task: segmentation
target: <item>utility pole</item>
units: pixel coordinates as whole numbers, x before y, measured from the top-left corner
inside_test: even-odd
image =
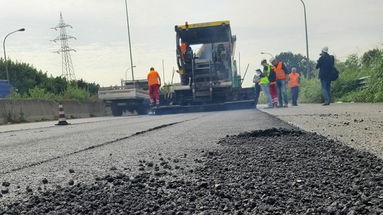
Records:
[[[302,0],[300,0],[303,5],[304,11],[305,30],[306,42],[306,47],[307,63],[307,78],[310,79],[311,77],[311,73],[310,62],[309,53],[308,38],[307,21],[306,11],[306,7],[304,1]]]
[[[130,29],[129,18],[128,7],[127,0],[125,0],[126,16],[127,25],[128,37],[129,45],[130,59],[131,69],[132,77],[133,82],[134,80],[134,70],[132,53],[131,42]]]
[[[163,76],[163,82],[165,86],[165,73],[164,60],[162,60],[162,64]]]
[[[241,56],[239,51],[239,75],[241,75]]]
[[[172,74],[171,85],[173,85],[173,81],[175,72],[175,69],[173,65]]]
[[[69,81],[75,80],[76,79],[73,65],[70,53],[72,51],[76,51],[76,50],[69,47],[68,40],[71,39],[77,39],[74,37],[66,34],[66,28],[68,27],[72,28],[72,26],[65,23],[63,19],[62,13],[60,11],[60,19],[59,24],[55,27],[51,29],[53,29],[57,31],[59,28],[60,32],[59,36],[55,39],[52,41],[55,42],[60,41],[61,45],[61,48],[55,53],[61,54],[62,58],[62,77],[64,77]]]

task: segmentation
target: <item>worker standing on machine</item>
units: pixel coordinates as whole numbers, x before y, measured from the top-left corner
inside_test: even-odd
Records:
[[[152,67],[151,66],[150,71],[147,76],[148,83],[149,87],[149,89],[148,89],[151,106],[155,106],[154,105],[158,107],[160,103],[160,93],[161,79],[157,71]]]
[[[182,59],[184,59],[184,56],[186,52],[187,47],[188,47],[187,43],[183,42],[182,42],[180,46],[181,54]]]

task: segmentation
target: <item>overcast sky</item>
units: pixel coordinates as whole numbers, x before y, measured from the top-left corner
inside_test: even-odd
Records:
[[[270,57],[261,55],[261,51],[269,52],[273,54],[289,51],[306,55],[305,44],[303,9],[300,0],[128,0],[131,29],[131,36],[136,79],[144,77],[152,65],[162,74],[162,58],[165,63],[165,78],[168,83],[172,75],[172,68],[176,66],[175,51],[175,38],[174,25],[183,24],[186,20],[190,23],[223,20],[230,20],[233,34],[237,35],[237,56],[241,52],[241,66],[243,74],[246,65],[251,64],[245,81],[246,85],[250,85],[252,77],[261,60]],[[40,70],[54,76],[61,75],[61,56],[52,52],[59,49],[61,45],[50,42],[59,35],[55,30],[50,29],[58,24],[60,10],[66,22],[74,27],[68,30],[68,34],[78,38],[70,41],[70,46],[78,51],[71,54],[76,76],[90,82],[95,82],[105,86],[119,84],[130,64],[124,0],[0,0],[0,39],[8,33],[22,27],[26,28],[26,32],[18,32],[7,39],[6,46],[7,56],[13,60],[29,63]],[[362,54],[366,50],[383,46],[383,0],[305,0],[308,17],[310,59],[316,60],[323,46],[328,46],[331,53],[343,60],[352,53]],[[176,74],[174,79],[177,83],[179,79]],[[132,78],[129,71],[128,79]]]

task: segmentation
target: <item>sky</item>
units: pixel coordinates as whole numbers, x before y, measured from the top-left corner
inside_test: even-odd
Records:
[[[303,5],[299,0],[128,0],[133,59],[135,79],[144,79],[150,67],[155,67],[166,82],[171,82],[173,66],[176,68],[176,43],[174,26],[184,24],[185,22],[194,23],[224,20],[230,20],[232,32],[237,37],[236,58],[241,57],[241,74],[249,63],[249,68],[244,81],[244,86],[250,86],[255,69],[259,68],[261,60],[270,56],[260,54],[260,52],[267,52],[273,55],[289,51],[306,56]],[[77,51],[71,53],[74,70],[77,78],[107,86],[120,84],[120,79],[131,78],[128,38],[124,0],[0,0],[0,38],[4,38],[8,33],[23,27],[26,32],[18,32],[8,37],[6,41],[7,58],[20,62],[25,62],[50,75],[57,76],[61,75],[61,56],[55,52],[60,48],[60,44],[50,41],[57,37],[59,32],[51,29],[58,24],[60,12],[62,12],[64,21],[74,27],[66,30],[68,34],[78,39],[69,41],[69,46]],[[306,4],[309,42],[309,54],[311,59],[316,61],[323,46],[328,46],[330,54],[336,55],[339,59],[344,60],[351,54],[362,54],[366,51],[375,48],[381,48],[383,44],[383,0],[303,0]],[[173,81],[179,83],[179,76],[175,74]],[[161,69],[163,60],[165,69]]]

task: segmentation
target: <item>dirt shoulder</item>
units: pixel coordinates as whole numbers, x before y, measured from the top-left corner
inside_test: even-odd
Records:
[[[306,131],[316,132],[326,137],[336,140],[338,140],[356,149],[369,152],[383,159],[383,104],[355,104],[345,103],[343,104],[332,104],[329,106],[322,106],[319,104],[303,104],[295,107],[272,109],[263,109],[261,106],[259,109],[264,112],[268,113],[288,123]]]

